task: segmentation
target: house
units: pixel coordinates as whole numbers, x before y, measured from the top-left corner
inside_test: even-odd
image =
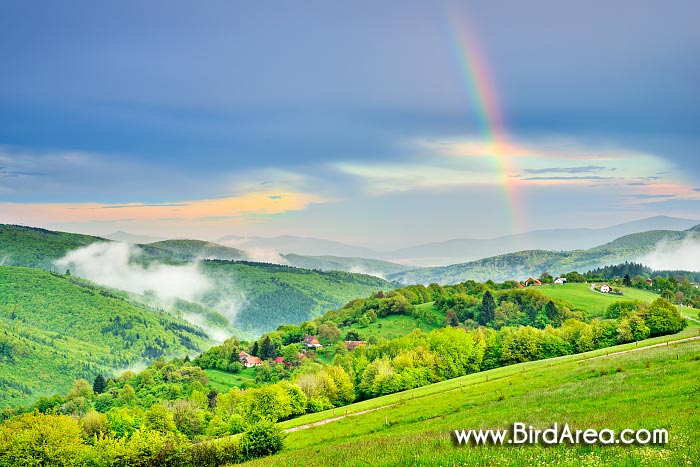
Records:
[[[600,289],[599,289],[601,293],[609,293],[611,290],[610,286],[606,285],[608,284],[605,284],[601,285]]]
[[[306,347],[315,348],[319,348],[323,347],[316,336],[306,335],[306,336],[303,341],[303,343]]]
[[[283,357],[279,356],[274,359],[274,363],[280,364],[284,364],[285,363]]]
[[[366,341],[347,341],[347,339],[344,343],[348,351],[352,351],[353,350],[357,347],[361,345],[366,345],[369,343]]]
[[[539,280],[531,277],[527,279],[524,284],[526,287],[531,286],[537,286],[542,285],[542,282]]]
[[[252,356],[244,352],[241,352],[240,357],[239,355],[240,360],[246,368],[249,368],[255,366],[259,366],[262,364],[262,360],[258,357]]]
[[[646,279],[646,281],[649,286],[653,286],[653,280],[651,278],[647,278],[649,279]]]
[[[563,277],[560,277],[554,280],[554,284],[565,284],[567,281],[567,279]]]

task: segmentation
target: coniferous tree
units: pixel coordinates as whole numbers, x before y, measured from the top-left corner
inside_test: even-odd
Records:
[[[106,390],[107,386],[107,381],[104,376],[103,374],[98,374],[93,383],[93,392],[96,394],[100,394],[104,392]]]
[[[491,292],[488,289],[484,294],[482,301],[479,319],[479,324],[485,325],[490,322],[495,318],[495,310],[496,306],[495,301]]]

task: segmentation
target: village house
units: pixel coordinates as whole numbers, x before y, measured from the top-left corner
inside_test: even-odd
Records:
[[[567,279],[563,277],[560,277],[554,280],[554,284],[565,284],[567,281]]]
[[[320,342],[316,336],[308,335],[306,335],[305,339],[304,337],[303,343],[306,347],[313,348],[320,348],[324,346],[320,343]]]
[[[540,280],[530,277],[524,283],[525,287],[532,286],[538,286],[542,285],[542,282]]]
[[[599,289],[601,293],[609,293],[611,290],[610,286],[606,284],[602,284]]]
[[[367,341],[363,341],[349,340],[351,341],[346,341],[344,342],[346,347],[348,351],[352,351],[353,350],[357,347],[361,345],[368,345]]]
[[[262,364],[262,360],[258,357],[252,356],[243,351],[239,352],[239,359],[244,366],[248,368],[255,366],[259,366]]]

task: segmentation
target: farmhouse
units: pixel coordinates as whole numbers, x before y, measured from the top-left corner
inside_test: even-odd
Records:
[[[605,284],[601,285],[600,289],[599,289],[601,293],[609,293],[611,290],[610,286],[606,285],[608,284]]]
[[[306,336],[303,341],[303,343],[306,347],[315,348],[319,348],[323,347],[322,345],[316,336],[306,335]]]
[[[524,282],[525,287],[532,286],[538,286],[542,285],[542,282],[540,280],[530,277]]]
[[[243,351],[239,352],[239,358],[241,362],[247,368],[255,366],[259,366],[263,363],[260,358],[250,355]]]
[[[368,345],[367,341],[363,341],[351,340],[350,341],[346,341],[344,342],[346,347],[348,351],[352,351],[353,350],[357,347],[361,345]]]
[[[649,286],[653,286],[653,280],[651,278],[647,278],[649,279],[646,279],[646,281]]]
[[[567,281],[567,279],[563,277],[560,277],[554,280],[554,284],[565,284]]]

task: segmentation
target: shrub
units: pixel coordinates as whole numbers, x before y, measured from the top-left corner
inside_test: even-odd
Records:
[[[274,423],[264,420],[254,424],[244,433],[240,439],[240,447],[248,458],[265,456],[273,454],[280,451],[284,447],[283,440],[283,433]]]

